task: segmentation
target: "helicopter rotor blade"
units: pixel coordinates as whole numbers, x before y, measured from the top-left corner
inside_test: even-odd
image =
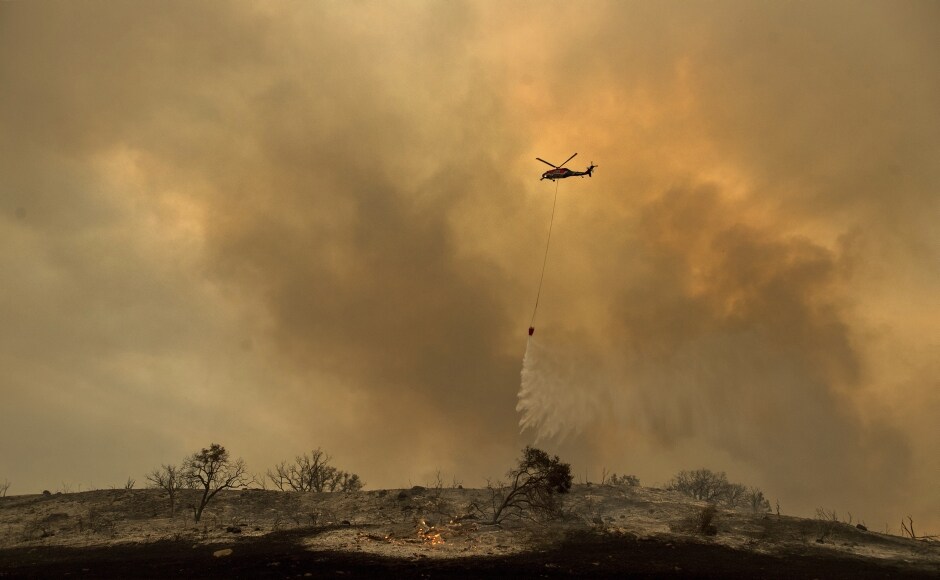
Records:
[[[570,157],[566,160],[566,161],[559,165],[562,167],[565,165],[578,154],[576,153],[575,153]]]
[[[543,159],[537,157],[536,159],[552,167],[557,169],[559,167],[555,165],[546,161]]]

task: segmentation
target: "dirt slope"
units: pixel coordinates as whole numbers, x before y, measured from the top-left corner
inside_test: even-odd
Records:
[[[187,506],[195,500],[192,493],[180,500],[178,514],[171,515],[167,498],[157,490],[107,490],[47,496],[40,495],[0,498],[0,576],[79,574],[102,577],[177,575],[271,577],[341,572],[368,575],[385,572],[456,576],[499,573],[550,576],[660,575],[714,577],[940,577],[940,545],[864,531],[845,524],[772,515],[719,510],[713,521],[717,534],[702,534],[701,515],[705,506],[673,492],[647,488],[577,485],[566,498],[562,516],[550,521],[512,521],[498,527],[487,525],[470,504],[489,505],[487,490],[421,488],[338,494],[303,494],[258,490],[222,492],[196,525]]]

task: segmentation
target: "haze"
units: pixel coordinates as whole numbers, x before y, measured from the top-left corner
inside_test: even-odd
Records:
[[[663,484],[679,469],[709,468],[760,488],[787,513],[810,515],[817,506],[851,512],[877,530],[909,514],[928,531],[940,528],[940,357],[940,227],[940,35],[940,7],[935,2],[279,2],[105,2],[0,3],[0,477],[11,481],[10,494],[119,485],[217,440],[259,474],[286,458],[320,446],[372,488],[426,484],[438,470],[471,486],[502,475],[528,442],[560,454],[582,479],[599,480],[602,469],[637,475],[645,485]],[[561,180],[552,243],[530,356],[540,356],[540,385],[520,392],[520,374],[555,185],[537,178],[545,168],[535,156],[559,162],[577,150],[571,169],[599,165],[592,178]]]

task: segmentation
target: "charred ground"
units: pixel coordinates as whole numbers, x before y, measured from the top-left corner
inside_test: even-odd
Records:
[[[0,498],[0,577],[173,577],[302,577],[306,575],[436,577],[567,577],[571,576],[833,578],[936,577],[940,570],[940,546],[857,529],[847,524],[719,509],[713,521],[717,534],[705,536],[700,529],[700,517],[706,505],[672,492],[650,488],[578,485],[567,495],[561,516],[549,521],[507,521],[500,527],[484,525],[469,506],[487,501],[487,490],[432,488],[323,494],[247,490],[222,493],[198,525],[184,509],[171,517],[167,500],[156,490],[116,490]]]

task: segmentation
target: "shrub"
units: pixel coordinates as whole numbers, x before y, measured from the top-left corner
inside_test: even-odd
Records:
[[[607,483],[614,486],[625,487],[632,487],[639,486],[639,479],[634,475],[626,475],[618,476],[615,472],[607,479]]]
[[[716,535],[718,530],[716,525],[713,522],[718,513],[715,505],[709,504],[699,512],[697,523],[698,532],[705,535]]]

